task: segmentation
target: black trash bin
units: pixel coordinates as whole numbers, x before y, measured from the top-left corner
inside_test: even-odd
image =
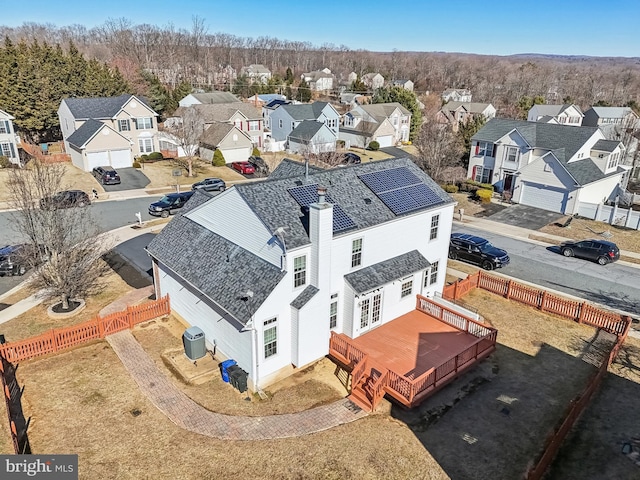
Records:
[[[235,365],[230,367],[228,371],[229,377],[229,381],[234,388],[241,392],[245,392],[247,389],[247,382],[248,374],[242,369],[239,366]]]

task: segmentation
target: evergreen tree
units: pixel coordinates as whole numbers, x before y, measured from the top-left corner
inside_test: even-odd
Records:
[[[471,119],[466,122],[460,122],[457,134],[459,141],[462,146],[462,156],[461,158],[465,167],[468,167],[471,144],[471,138],[483,127],[486,122],[486,118],[481,115]]]
[[[306,103],[310,101],[312,97],[311,91],[309,85],[303,78],[297,88],[296,99],[301,102]]]
[[[359,76],[357,76],[356,80],[353,81],[349,87],[349,91],[353,92],[364,93],[368,91],[367,87],[366,86]]]
[[[294,79],[293,74],[293,73],[290,67],[288,67],[286,71],[285,78],[285,82],[287,85],[291,85],[292,84]]]
[[[422,114],[416,95],[413,91],[407,90],[401,87],[384,87],[376,90],[371,103],[390,103],[395,102],[399,103],[404,107],[411,112],[410,136],[410,140],[414,140],[418,134],[422,123]]]

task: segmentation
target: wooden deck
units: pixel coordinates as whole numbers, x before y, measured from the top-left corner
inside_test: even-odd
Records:
[[[497,331],[453,310],[422,296],[417,296],[416,309],[355,339],[350,338],[343,334],[332,333],[330,344],[330,356],[351,370],[352,379],[351,400],[371,412],[386,393],[404,405],[410,407],[416,406],[427,397],[495,350]]]

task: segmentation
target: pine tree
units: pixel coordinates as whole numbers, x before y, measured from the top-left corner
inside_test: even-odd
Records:
[[[413,91],[407,90],[401,87],[387,87],[377,89],[372,99],[372,103],[390,103],[395,102],[399,103],[411,112],[410,135],[410,141],[416,138],[422,124],[422,114],[416,95]]]
[[[307,82],[303,79],[302,79],[297,89],[296,98],[298,100],[301,102],[306,103],[310,101],[312,97],[311,91],[309,86]]]

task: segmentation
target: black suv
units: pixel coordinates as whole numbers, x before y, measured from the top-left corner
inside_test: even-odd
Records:
[[[168,194],[164,196],[157,202],[152,203],[149,207],[148,211],[150,215],[157,216],[161,216],[162,218],[166,218],[171,214],[175,213],[175,211],[182,208],[195,192],[193,190],[185,192]]]
[[[506,251],[495,247],[487,240],[481,237],[460,233],[453,233],[451,237],[448,257],[453,260],[460,260],[479,265],[486,270],[492,270],[508,264],[510,259]]]
[[[53,210],[62,208],[83,207],[91,204],[89,197],[84,191],[78,190],[68,190],[59,192],[52,196],[43,198],[40,201],[40,208],[48,210]]]
[[[24,245],[12,245],[0,248],[0,276],[11,275],[23,275],[26,273],[27,267],[24,256]]]
[[[566,257],[571,257],[573,256],[590,260],[597,261],[598,264],[603,265],[616,261],[620,258],[620,253],[619,249],[615,243],[609,241],[593,239],[579,241],[571,241],[563,242],[560,246],[562,254]]]
[[[92,172],[95,178],[103,185],[107,185],[120,184],[121,180],[119,175],[116,170],[109,166],[100,166],[94,168]]]
[[[269,168],[265,161],[261,157],[257,156],[249,156],[248,161],[254,168],[256,176],[268,176],[270,172]]]
[[[226,188],[226,184],[222,179],[218,178],[205,178],[205,179],[192,185],[192,190],[203,190],[208,192],[213,191],[224,191]]]

